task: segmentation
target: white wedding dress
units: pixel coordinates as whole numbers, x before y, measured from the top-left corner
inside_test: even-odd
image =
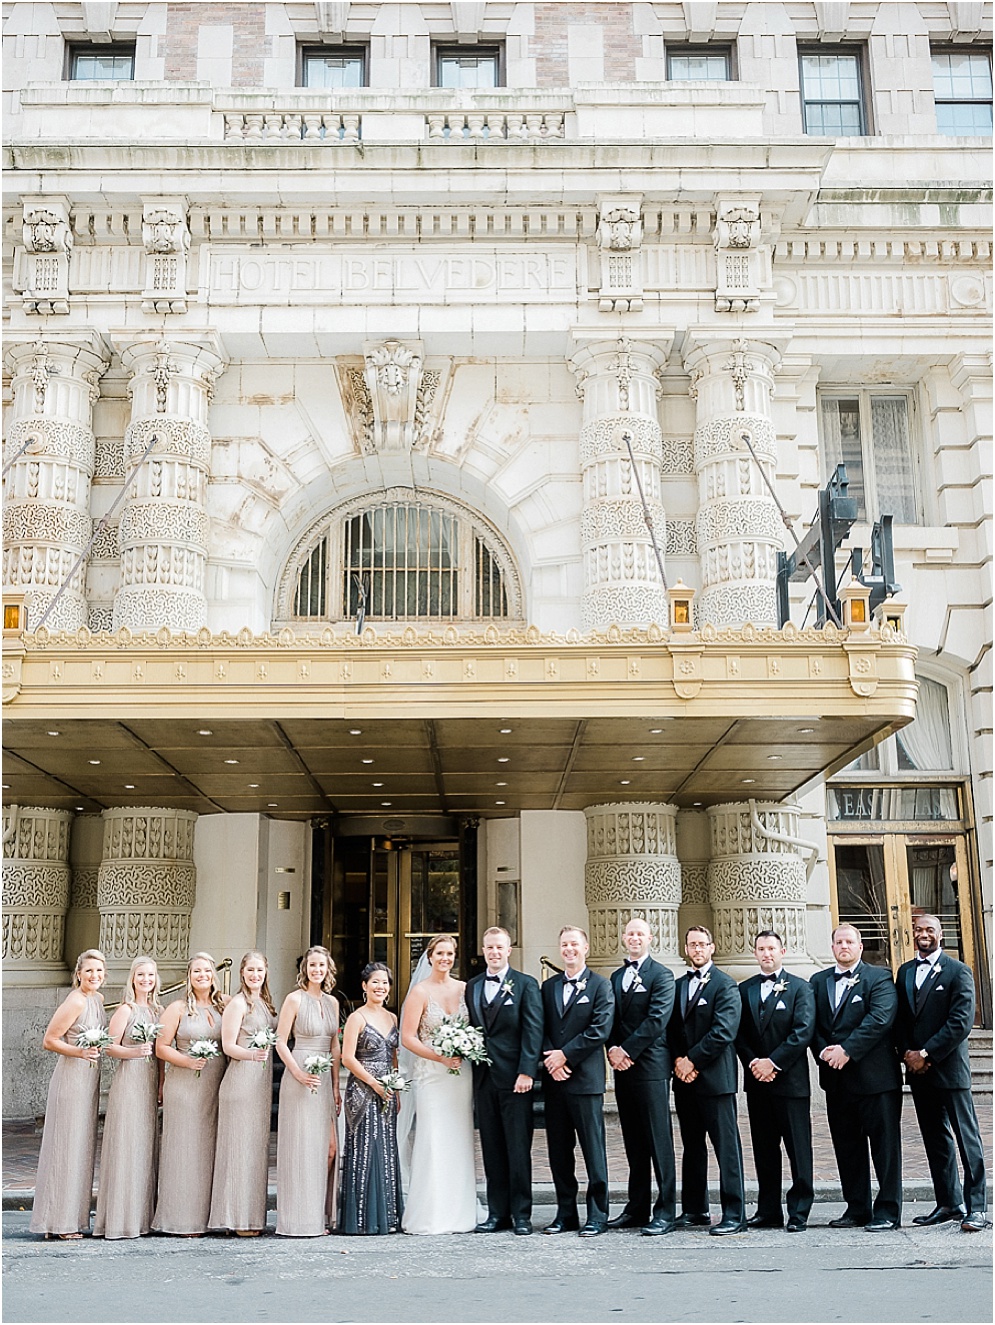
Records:
[[[445,1065],[413,1055],[413,1090],[415,1115],[408,1190],[405,1194],[402,1231],[416,1235],[472,1232],[477,1220],[472,1101],[472,1067],[464,1062],[458,1075],[451,1074]],[[418,1039],[427,1045],[446,1013],[430,996],[418,1027]],[[461,999],[458,1015],[467,1016],[465,1001]]]

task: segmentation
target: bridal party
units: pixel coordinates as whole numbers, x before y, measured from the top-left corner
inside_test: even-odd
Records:
[[[986,1160],[971,1093],[967,1038],[975,1017],[972,971],[945,953],[940,919],[922,914],[914,922],[915,957],[896,972],[865,962],[859,930],[843,924],[832,933],[833,964],[807,980],[787,968],[785,942],[770,928],[755,935],[756,974],[739,985],[713,962],[715,943],[707,928],[693,925],[683,937],[688,970],[678,978],[652,955],[653,935],[645,918],[632,916],[621,935],[624,957],[609,979],[589,968],[585,930],[568,923],[559,932],[560,969],[543,983],[511,966],[512,938],[500,926],[487,929],[480,940],[485,968],[467,982],[458,979],[457,939],[442,932],[428,940],[397,1016],[390,1008],[395,975],[384,962],[370,962],[362,972],[363,1003],[344,1018],[335,991],[336,966],[326,947],[314,945],[300,959],[297,983],[276,1007],[264,953],[250,950],[240,960],[237,992],[227,996],[210,953],[193,953],[178,998],[164,1004],[155,960],[137,956],[110,1018],[103,998],[106,959],[92,948],[76,960],[72,989],[51,1018],[41,1045],[54,1055],[30,1231],[72,1241],[90,1233],[103,1056],[114,1062],[99,1146],[99,1179],[92,1236],[116,1241],[154,1234],[193,1239],[212,1233],[254,1238],[266,1232],[274,1056],[281,1062],[276,1149],[276,1236],[290,1238],[360,1235],[533,1234],[533,1143],[541,1109],[556,1205],[543,1234],[594,1237],[625,1228],[653,1238],[696,1227],[722,1238],[759,1228],[806,1232],[814,1199],[809,1054],[817,1070],[846,1208],[828,1227],[887,1233],[902,1223],[902,1073],[909,1086],[935,1194],[935,1208],[912,1222],[978,1231],[987,1226]],[[625,1157],[626,1203],[611,1215],[604,1104],[610,1069]],[[759,1185],[756,1211],[746,1211],[743,1119]],[[719,1212],[713,1222],[708,1183],[709,1149],[718,1168]],[[483,1206],[477,1203],[475,1128],[485,1175]],[[682,1149],[677,1171],[672,1106]],[[782,1152],[791,1180],[784,1192]]]

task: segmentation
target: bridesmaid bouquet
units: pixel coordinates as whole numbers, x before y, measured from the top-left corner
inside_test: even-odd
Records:
[[[102,1051],[115,1042],[105,1028],[97,1027],[81,1031],[77,1034],[76,1041],[79,1046],[86,1048],[96,1048]],[[90,1061],[89,1066],[92,1068],[96,1066],[96,1062]]]
[[[154,1042],[163,1029],[161,1023],[139,1021],[134,1023],[131,1029],[129,1038],[136,1043],[142,1044]],[[154,1066],[155,1062],[154,1056],[149,1056],[147,1061]]]
[[[470,1026],[466,1019],[458,1015],[446,1015],[432,1036],[431,1046],[442,1058],[458,1057],[474,1064],[489,1064],[491,1061],[486,1052],[486,1042],[482,1031],[475,1027]],[[459,1075],[460,1069],[449,1068],[449,1074]]]
[[[267,1051],[273,1047],[276,1043],[277,1038],[275,1030],[268,1028],[262,1028],[254,1033],[247,1041],[247,1047],[254,1050],[262,1049]],[[265,1059],[261,1066],[265,1068],[266,1064]]]
[[[205,1063],[219,1056],[220,1052],[216,1041],[208,1039],[201,1039],[191,1043],[187,1051],[188,1055]],[[201,1075],[201,1070],[197,1068],[196,1075],[199,1079]]]
[[[409,1089],[410,1083],[399,1071],[392,1069],[376,1080],[385,1088],[386,1096],[381,1102],[381,1109],[384,1114],[388,1113],[393,1104],[395,1095],[405,1092]]]
[[[322,1075],[330,1071],[332,1064],[332,1057],[327,1054],[317,1053],[306,1056],[303,1064],[305,1072],[314,1075]],[[311,1088],[311,1094],[317,1094],[317,1088]]]

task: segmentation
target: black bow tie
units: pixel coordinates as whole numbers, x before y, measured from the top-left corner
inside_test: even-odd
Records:
[[[848,971],[836,971],[833,978],[837,981],[844,979],[851,978],[852,972]]]
[[[576,985],[580,979],[580,975],[574,977],[570,977],[564,976],[564,983],[571,985]]]
[[[927,965],[931,964],[929,957],[925,957],[917,954],[916,961],[920,964]]]
[[[625,959],[625,963],[624,963],[626,967],[638,967],[639,963],[639,959]]]
[[[777,981],[779,977],[779,973],[772,974],[763,976],[763,982],[766,983],[768,982],[773,983]]]
[[[485,976],[486,981],[492,982],[499,983],[501,978],[499,975],[493,975],[489,974]]]

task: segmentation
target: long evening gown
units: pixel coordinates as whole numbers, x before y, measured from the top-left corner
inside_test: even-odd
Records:
[[[416,1056],[414,1073],[415,1111],[414,1141],[412,1150],[410,1188],[405,1197],[402,1229],[409,1234],[433,1234],[469,1232],[475,1227],[477,1216],[472,1103],[472,1068],[464,1061],[458,1075],[450,1073],[445,1065]],[[427,1044],[447,1014],[430,996],[418,1027],[418,1039]],[[467,1017],[466,1001],[461,998],[458,1015]]]
[[[117,1060],[107,1102],[103,1135],[94,1235],[112,1239],[136,1238],[149,1232],[155,1205],[158,1152],[158,1060],[153,1057]],[[132,1045],[131,1029],[138,1021],[153,1025],[157,1019],[153,1010],[146,1005],[135,1005],[123,1038],[124,1045]]]
[[[231,1059],[220,1088],[217,1140],[209,1227],[213,1229],[263,1230],[266,1222],[273,1066],[271,1049],[264,1064],[248,1060]],[[257,1031],[275,1028],[276,1019],[258,998],[247,1009],[236,1042],[247,1049],[249,1040]]]
[[[157,1205],[152,1226],[156,1231],[181,1234],[203,1233],[207,1230],[210,1210],[217,1128],[218,1096],[227,1060],[220,1052],[217,1057],[205,1061],[199,1076],[194,1070],[167,1064],[163,1092],[163,1122]],[[193,1015],[185,1013],[178,1026],[175,1043],[180,1052],[187,1053],[192,1042],[202,1039],[215,1039],[220,1049],[221,1013],[215,1009],[207,1010],[197,1006]]]
[[[335,1114],[332,1072],[321,1074],[315,1094],[295,1080],[288,1070],[281,1079],[278,1124],[277,1157],[277,1235],[311,1237],[325,1233],[330,1180],[328,1156]],[[319,1000],[304,992],[294,1026],[293,1057],[303,1071],[305,1057],[314,1053],[330,1054],[333,1035],[338,1033],[337,1002],[324,993]]]
[[[345,1093],[345,1140],[341,1176],[341,1213],[339,1231],[346,1234],[383,1234],[398,1232],[402,1207],[397,1146],[395,1101],[391,1099],[385,1111],[381,1098],[370,1087],[357,1078],[350,1076]],[[398,1029],[395,1025],[385,1038],[373,1024],[367,1022],[357,1038],[356,1057],[367,1072],[379,1079],[392,1068],[399,1041]]]
[[[58,1055],[48,1093],[43,1134],[39,1156],[30,1231],[35,1233],[74,1234],[89,1229],[97,1135],[100,1065],[84,1059]],[[102,997],[88,994],[85,1006],[77,1020],[62,1037],[67,1044],[76,1045],[78,1032],[107,1026]]]

